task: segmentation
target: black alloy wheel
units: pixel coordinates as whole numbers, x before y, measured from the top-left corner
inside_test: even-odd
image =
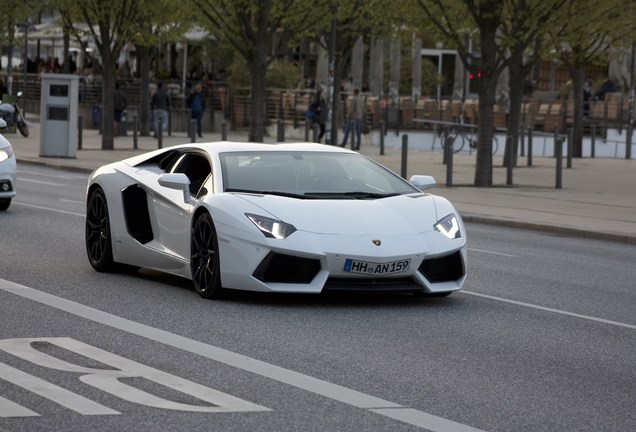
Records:
[[[223,294],[223,289],[221,285],[220,270],[220,261],[218,249],[218,240],[212,219],[209,213],[202,213],[197,219],[193,227],[191,241],[191,257],[190,262],[192,278],[195,289],[201,297],[208,299],[213,298],[220,298]]]
[[[113,260],[111,238],[107,203],[102,189],[97,189],[92,192],[87,203],[85,233],[85,241],[88,258],[90,263],[95,270],[102,272],[107,272],[115,269],[115,265]]]

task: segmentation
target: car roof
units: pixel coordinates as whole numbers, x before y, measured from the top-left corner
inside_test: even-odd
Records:
[[[220,141],[216,142],[196,143],[186,143],[148,152],[121,161],[131,166],[143,163],[160,154],[181,149],[200,149],[212,155],[228,152],[277,151],[295,151],[318,152],[349,153],[359,154],[350,150],[336,146],[317,143],[304,142],[286,143],[265,143],[243,142]]]

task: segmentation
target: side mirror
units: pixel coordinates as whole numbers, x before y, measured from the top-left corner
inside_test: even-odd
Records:
[[[429,189],[433,187],[437,184],[435,180],[432,176],[422,175],[413,175],[409,182],[419,189],[423,191]]]
[[[190,190],[189,191],[190,182],[189,178],[185,174],[181,173],[167,173],[165,174],[161,174],[158,179],[158,183],[162,186],[170,189],[179,190],[183,191],[184,202],[188,203],[191,201]]]
[[[7,124],[5,120],[1,118],[0,119],[0,130],[6,129],[8,125]]]

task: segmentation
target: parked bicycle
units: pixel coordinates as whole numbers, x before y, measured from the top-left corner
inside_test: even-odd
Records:
[[[453,152],[456,153],[461,152],[468,143],[468,152],[471,153],[477,149],[477,126],[464,123],[463,116],[460,116],[460,122],[450,125],[449,137],[452,138],[453,148]],[[497,136],[493,133],[492,153],[493,155],[497,153],[499,145]],[[441,134],[441,128],[439,133]]]

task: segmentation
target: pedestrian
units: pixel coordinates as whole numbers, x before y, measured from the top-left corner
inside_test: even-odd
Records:
[[[589,80],[585,80],[583,86],[583,115],[587,117],[589,114],[590,106],[590,102],[592,99],[592,88],[591,83]]]
[[[355,140],[352,133],[352,141],[354,141],[354,149],[359,151],[361,143],[362,121],[364,113],[364,102],[360,96],[358,88],[354,88],[352,97],[351,97],[349,102],[347,123],[345,127],[343,141],[340,147],[345,147],[352,128],[354,126],[356,135]]]
[[[319,135],[318,142],[321,141],[325,133],[325,122],[327,114],[327,105],[324,97],[322,93],[322,90],[318,90],[315,96],[314,100],[311,104],[308,110],[311,114],[312,129],[316,123],[319,127]]]
[[[608,93],[612,93],[617,91],[617,89],[615,85],[612,80],[608,77],[605,77],[605,79],[602,84],[600,88],[596,93],[594,97],[594,100],[599,100],[603,101],[605,99],[605,95]]]
[[[166,129],[168,122],[168,113],[170,109],[170,99],[168,94],[163,88],[163,83],[159,80],[156,90],[153,94],[151,100],[151,108],[154,121],[153,123],[154,133],[155,138]]]
[[[202,121],[203,113],[205,109],[205,100],[202,92],[202,88],[201,84],[197,83],[188,97],[186,101],[186,106],[191,112],[190,118],[196,120],[197,129],[197,133],[198,137],[202,137]]]
[[[127,108],[127,98],[125,92],[120,88],[120,84],[118,81],[115,85],[114,102],[114,137],[117,137],[119,132],[119,124],[121,121],[123,111]]]

